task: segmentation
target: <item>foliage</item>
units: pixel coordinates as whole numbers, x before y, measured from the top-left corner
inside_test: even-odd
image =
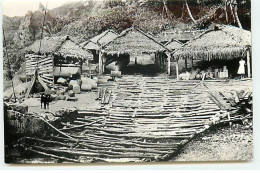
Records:
[[[146,32],[154,34],[160,33],[164,29],[175,28],[181,26],[181,29],[203,29],[208,27],[213,23],[229,24],[238,26],[232,15],[231,10],[225,7],[225,1],[237,1],[237,13],[243,28],[250,30],[251,26],[250,20],[251,18],[251,0],[187,0],[192,15],[196,21],[196,25],[192,23],[190,17],[184,4],[184,0],[126,0],[111,0],[97,1],[89,0],[83,2],[79,1],[65,4],[60,7],[48,11],[45,16],[42,5],[39,11],[32,12],[28,12],[24,18],[19,18],[15,17],[11,18],[6,16],[3,17],[3,27],[6,31],[5,33],[7,44],[11,50],[9,52],[17,52],[10,55],[12,59],[16,59],[21,49],[31,44],[36,40],[40,39],[43,31],[43,37],[48,36],[55,36],[70,35],[73,41],[80,43],[108,29],[115,29],[118,33],[128,28],[133,26]],[[45,25],[42,27],[44,15],[45,17]],[[16,69],[20,66],[17,64],[14,68]],[[12,63],[19,63],[13,60]]]

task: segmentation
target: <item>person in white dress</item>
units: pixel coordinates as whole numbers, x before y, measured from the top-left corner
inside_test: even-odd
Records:
[[[239,60],[239,65],[238,72],[237,73],[241,75],[241,79],[244,77],[245,73],[245,61],[241,58],[240,62]]]

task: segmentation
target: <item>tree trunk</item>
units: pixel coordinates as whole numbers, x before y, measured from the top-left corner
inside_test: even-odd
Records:
[[[225,0],[225,12],[226,20],[228,23],[228,19],[227,6],[227,0]]]
[[[230,4],[230,7],[233,18],[234,24],[235,22],[235,18],[233,10],[232,4]]]
[[[236,21],[238,24],[239,28],[243,29],[242,28],[242,26],[240,21],[238,17],[237,10],[237,4],[234,4],[234,13]]]
[[[188,11],[189,16],[194,23],[195,24],[197,25],[197,23],[195,19],[193,17],[190,10],[188,5],[187,0],[185,0],[186,7]]]

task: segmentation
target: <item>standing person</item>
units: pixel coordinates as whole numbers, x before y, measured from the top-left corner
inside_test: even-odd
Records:
[[[241,75],[241,79],[244,77],[245,73],[245,62],[242,57],[240,61],[239,60],[239,65],[238,72],[237,73]]]

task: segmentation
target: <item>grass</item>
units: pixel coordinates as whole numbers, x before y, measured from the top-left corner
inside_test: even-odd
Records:
[[[209,131],[203,133],[198,136],[184,147],[175,157],[170,160],[173,161],[247,161],[253,159],[253,131],[252,126],[249,125],[233,124],[232,127],[227,126],[217,127]]]

